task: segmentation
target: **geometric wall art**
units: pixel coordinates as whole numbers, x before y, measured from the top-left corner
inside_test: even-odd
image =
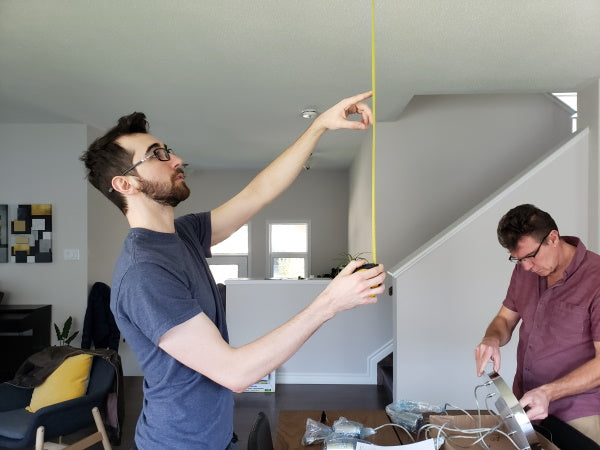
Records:
[[[17,206],[9,205],[9,212],[11,219],[11,261],[18,263],[45,263],[52,262],[52,204],[22,204]]]
[[[4,204],[0,204],[0,263],[7,263],[8,261],[8,211],[8,205]]]

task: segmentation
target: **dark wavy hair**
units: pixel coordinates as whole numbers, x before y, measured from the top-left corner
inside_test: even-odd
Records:
[[[546,212],[538,208],[531,204],[522,204],[508,211],[501,219],[498,225],[497,232],[498,242],[505,248],[512,251],[516,249],[519,241],[523,236],[530,236],[535,240],[540,241],[553,230],[559,230],[553,218]]]
[[[127,209],[127,204],[124,196],[118,192],[111,189],[113,177],[118,176],[132,164],[132,155],[114,141],[125,135],[137,133],[148,133],[149,127],[145,114],[140,112],[135,112],[119,119],[117,124],[102,136],[96,139],[81,156],[80,160],[84,162],[87,172],[87,177],[91,184],[111,201],[126,215]]]

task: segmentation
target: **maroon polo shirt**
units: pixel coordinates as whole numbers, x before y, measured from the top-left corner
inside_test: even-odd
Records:
[[[525,270],[520,264],[515,267],[503,306],[519,314],[522,321],[519,331],[519,340],[517,352],[517,369],[513,385],[513,390],[517,398],[532,389],[562,377],[595,357],[594,341],[600,342],[600,256],[587,250],[578,238],[563,236],[566,242],[577,247],[572,261],[563,274],[563,278],[551,287],[547,287],[547,278]],[[550,403],[549,412],[564,421],[600,414],[600,386],[583,393],[559,399]]]

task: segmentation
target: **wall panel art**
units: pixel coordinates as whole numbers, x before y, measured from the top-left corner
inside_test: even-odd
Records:
[[[4,204],[0,204],[0,263],[8,263],[8,223],[9,225],[8,216],[8,205]]]
[[[52,262],[52,204],[22,204],[17,206],[9,205],[9,214],[12,219],[11,222],[11,258],[13,262],[20,263],[37,263]]]

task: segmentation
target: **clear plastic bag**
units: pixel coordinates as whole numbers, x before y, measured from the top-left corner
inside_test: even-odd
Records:
[[[405,428],[414,433],[416,432],[424,425],[425,421],[423,417],[423,413],[441,413],[446,412],[444,408],[437,405],[427,404],[429,403],[406,400],[401,400],[386,406],[386,412],[391,419],[393,423],[397,424]]]
[[[324,440],[323,450],[355,450],[358,442],[374,445],[356,437],[352,437],[343,434],[333,433]]]
[[[347,441],[351,441],[355,442],[359,439],[363,439],[376,433],[372,428],[364,427],[361,423],[347,420],[345,417],[339,417],[334,423],[332,427],[308,418],[306,422],[306,429],[301,442],[305,446],[318,443],[330,441],[336,445],[341,445]],[[346,448],[344,447],[337,447],[333,446],[332,448]]]
[[[333,434],[333,430],[332,427],[326,425],[309,418],[308,418],[306,422],[306,429],[301,442],[303,446],[307,446],[312,444],[324,442],[325,438]]]
[[[364,427],[361,423],[347,420],[345,417],[341,417],[335,421],[332,428],[333,428],[334,433],[358,438],[363,439],[376,433],[373,429],[368,427]]]

